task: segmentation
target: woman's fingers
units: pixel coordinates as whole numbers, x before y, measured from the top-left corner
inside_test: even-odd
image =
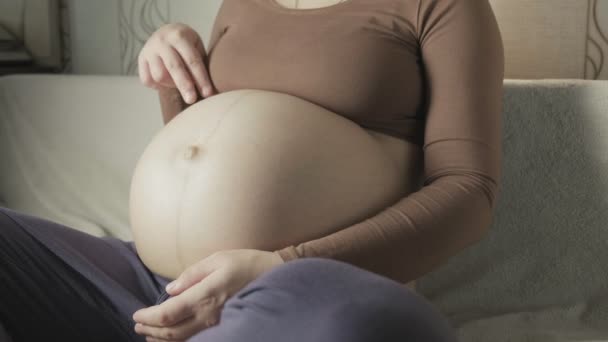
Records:
[[[185,102],[191,104],[195,102],[197,98],[197,92],[192,77],[186,67],[179,53],[172,47],[168,46],[160,51],[160,56],[166,69],[170,75],[177,88],[180,92]]]
[[[142,84],[146,86],[154,89],[158,89],[158,87],[154,80],[153,80],[148,63],[145,59],[143,59],[138,62],[138,67],[140,80]]]
[[[135,322],[149,326],[162,327],[166,327],[174,325],[190,317],[194,316],[194,311],[193,307],[195,303],[189,303],[184,301],[184,298],[177,296],[175,297],[171,297],[160,304],[141,309],[135,312],[132,317]]]
[[[133,314],[133,318],[136,322],[135,331],[139,334],[148,336],[153,338],[171,340],[175,339],[179,340],[187,338],[201,331],[218,323],[220,319],[221,310],[225,296],[214,295],[220,291],[217,287],[222,281],[212,277],[209,282],[203,281],[188,289],[179,295],[171,297],[161,304],[139,310]],[[215,278],[221,278],[222,274],[218,274]]]
[[[208,67],[209,65],[208,60],[208,56],[203,42],[200,38],[200,35],[199,38],[195,44],[195,49],[197,49],[202,57],[203,59],[203,64],[205,67],[205,72],[207,79],[208,84],[207,88],[204,89],[204,97],[212,96],[211,95],[216,92],[212,81],[210,76]]]
[[[175,88],[175,85],[169,73],[166,69],[162,60],[160,56],[154,55],[149,58],[148,63],[150,74],[153,80],[154,84],[153,88],[159,86]]]
[[[169,298],[160,304],[141,309],[135,312],[132,317],[134,321],[150,326],[165,327],[174,325],[192,316],[202,317],[204,321],[214,317],[209,313],[219,310],[227,296],[215,294],[223,290],[217,285],[222,283],[222,279],[214,279],[223,276],[219,274],[214,277],[209,277],[184,291],[178,295]]]
[[[211,96],[215,91],[206,64],[207,58],[204,44],[198,33],[189,26],[179,23],[165,24],[152,34],[142,49],[138,60],[140,79],[145,86],[155,89],[162,87],[171,88],[177,88],[183,99],[188,104],[193,104],[198,98],[198,93],[203,97]]]
[[[184,40],[180,40],[174,44],[174,49],[180,54],[185,65],[197,86],[200,93],[204,97],[208,97],[211,93],[212,86],[208,72],[204,62],[204,50],[197,47]],[[202,43],[196,42],[198,43],[194,45],[198,45],[202,46]]]
[[[139,323],[135,325],[135,332],[141,335],[145,335],[149,340],[170,341],[178,341],[185,340],[206,329],[216,324],[219,318],[210,319],[208,322],[202,321],[198,316],[193,316],[172,326],[164,327],[150,326]]]

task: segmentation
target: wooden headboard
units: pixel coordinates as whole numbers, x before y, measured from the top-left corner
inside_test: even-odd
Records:
[[[40,65],[61,68],[62,64],[61,47],[61,32],[60,27],[61,21],[59,7],[59,0],[0,0],[0,25],[22,41],[24,45],[33,57],[36,63]]]

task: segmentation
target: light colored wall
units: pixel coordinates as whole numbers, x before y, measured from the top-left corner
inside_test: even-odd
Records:
[[[136,74],[137,70],[136,60],[140,49],[151,33],[167,22],[184,22],[197,30],[207,45],[213,21],[221,3],[221,0],[110,0],[63,0],[64,25],[64,35],[67,39],[66,50],[69,50],[66,71],[81,74]]]
[[[557,78],[608,79],[608,0],[490,0],[502,33],[506,56],[505,69],[506,78]],[[197,29],[206,43],[221,0],[63,0],[65,4],[65,13],[69,15],[69,28],[72,33],[66,48],[72,50],[71,63],[66,69],[75,73],[136,74],[136,58],[139,50],[149,35],[165,22],[183,22]]]
[[[510,78],[563,78],[608,79],[608,68],[606,59],[608,58],[608,0],[490,0],[500,26],[505,48],[505,73]]]
[[[120,67],[121,52],[121,46],[119,38],[118,13],[119,1],[111,0],[98,1],[92,0],[71,0],[68,2],[69,14],[70,36],[72,72],[80,74],[122,74],[123,72]]]

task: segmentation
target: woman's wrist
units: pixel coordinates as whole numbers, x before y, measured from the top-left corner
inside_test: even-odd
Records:
[[[278,255],[283,261],[283,262],[287,262],[291,260],[298,259],[299,257],[294,246],[289,246],[282,249],[274,251],[274,253]]]

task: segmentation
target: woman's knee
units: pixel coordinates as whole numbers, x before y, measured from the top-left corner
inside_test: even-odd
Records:
[[[368,272],[353,265],[340,261],[332,259],[312,257],[310,258],[302,258],[289,261],[276,267],[270,271],[262,275],[263,278],[271,280],[275,283],[281,283],[291,281],[322,280],[323,282],[327,278],[337,278],[360,277],[362,272]]]
[[[8,208],[0,207],[0,258],[4,268],[11,267],[18,267],[28,260],[32,260],[45,254],[41,253],[41,246],[30,234],[14,216],[18,213]]]
[[[10,217],[9,212],[6,208],[0,206],[0,245],[8,243],[13,240],[22,235],[22,228]]]
[[[435,341],[456,341],[455,332],[446,318],[425,299],[398,282],[347,263],[330,259],[316,258],[304,258],[288,262],[272,270],[259,279],[261,283],[272,288],[280,288],[292,295],[292,301],[300,299],[309,306],[316,305],[316,312],[323,319],[318,322],[319,326],[317,340],[322,341],[347,341],[406,340]],[[300,304],[293,307],[302,307]]]
[[[379,296],[373,296],[366,298],[367,294],[361,293],[362,300],[355,299],[349,302],[343,302],[337,305],[328,304],[328,310],[321,313],[324,319],[320,320],[313,340],[322,341],[339,341],[360,342],[383,341],[416,341],[439,342],[457,342],[456,333],[446,318],[436,311],[430,308],[430,304],[398,298],[383,298]]]
[[[345,262],[326,258],[301,258],[284,263],[259,277],[256,282],[260,284],[292,290],[302,289],[308,293],[312,291],[342,295],[358,293],[362,291],[369,291],[374,292],[379,287],[389,288],[393,294],[402,292],[405,286],[393,280]]]

